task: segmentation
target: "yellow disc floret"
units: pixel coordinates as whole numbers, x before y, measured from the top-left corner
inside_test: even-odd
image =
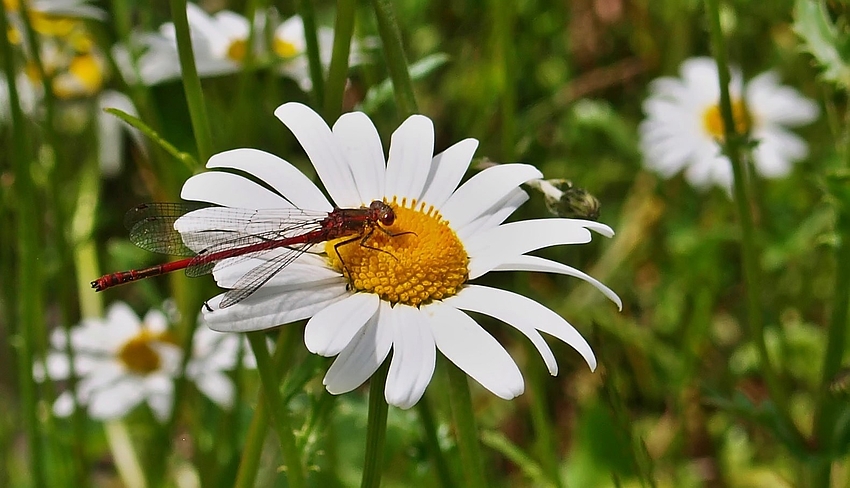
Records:
[[[124,343],[117,353],[118,358],[127,370],[135,374],[144,376],[159,370],[161,366],[161,360],[160,355],[154,347],[156,343],[173,343],[174,339],[167,333],[155,333],[146,328],[142,328],[139,333]]]
[[[714,139],[723,140],[725,136],[724,125],[719,105],[712,105],[705,110],[703,114],[703,127]],[[735,132],[739,134],[746,134],[752,126],[752,120],[745,104],[742,100],[733,100],[732,105],[732,109],[735,128]]]
[[[275,37],[272,46],[273,50],[280,58],[285,59],[289,59],[293,58],[299,54],[299,50],[297,46],[293,43],[284,39],[279,37]]]
[[[395,213],[395,222],[390,226],[377,225],[367,229],[361,237],[351,236],[329,241],[326,245],[326,252],[331,265],[346,277],[352,290],[378,294],[380,298],[393,304],[398,303],[417,306],[455,295],[468,278],[468,256],[456,234],[438,212],[414,201],[409,206],[404,198],[399,205],[394,199],[390,206]]]
[[[243,62],[247,53],[247,49],[248,45],[246,39],[237,39],[230,43],[228,47],[226,57],[232,61],[239,63]]]

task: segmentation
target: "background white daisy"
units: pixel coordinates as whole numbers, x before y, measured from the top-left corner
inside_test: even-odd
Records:
[[[247,369],[256,369],[256,361],[245,337],[241,335],[217,332],[210,329],[204,324],[199,324],[197,328],[193,339],[192,356],[186,368],[186,376],[191,379],[202,393],[223,408],[232,408],[235,395],[234,382],[228,373],[236,369],[240,366]]]
[[[647,117],[639,126],[640,142],[646,166],[667,179],[683,170],[687,181],[699,188],[717,185],[729,190],[732,185],[732,174],[730,162],[722,153],[717,141],[723,138],[723,125],[720,118],[718,73],[715,61],[710,58],[692,58],[683,62],[680,70],[681,78],[665,77],[654,80],[650,86],[650,95],[643,105]],[[808,124],[817,118],[819,110],[816,104],[800,95],[796,90],[779,84],[776,72],[763,73],[744,85],[740,72],[733,69],[730,90],[738,131],[748,132],[757,145],[754,151],[754,166],[757,173],[766,178],[787,176],[793,162],[806,158],[808,151],[806,143],[786,128]]]
[[[251,24],[244,16],[226,9],[213,14],[209,14],[196,4],[187,3],[187,14],[196,68],[200,77],[212,77],[235,73],[241,70],[248,48]],[[250,49],[258,66],[273,65],[281,75],[295,80],[304,91],[312,88],[306,51],[306,42],[302,20],[297,14],[279,23],[277,10],[270,9],[265,12],[257,12],[254,22],[255,38]],[[119,45],[112,48],[116,61],[128,81],[152,85],[180,78],[181,72],[174,27],[173,23],[164,23],[156,33],[134,34],[130,47]],[[320,58],[325,70],[330,62],[333,40],[333,29],[320,26],[317,30]],[[355,66],[365,59],[357,42],[352,42],[349,66]],[[271,33],[269,40],[265,38],[267,24]]]
[[[147,403],[156,417],[161,421],[165,420],[170,412],[173,398],[173,380],[177,375],[182,355],[180,348],[167,335],[167,320],[163,313],[152,309],[141,321],[128,305],[120,302],[111,305],[104,319],[87,319],[70,331],[70,346],[74,352],[74,369],[79,379],[75,399],[71,391],[62,392],[54,404],[53,409],[57,416],[68,416],[78,404],[85,406],[91,418],[102,420],[121,418],[141,403]],[[70,363],[65,351],[68,337],[64,329],[56,329],[51,335],[51,351],[45,359],[45,370],[37,366],[34,372],[37,378],[45,374],[55,381],[68,379],[70,372]]]
[[[66,416],[72,413],[76,405],[84,405],[93,419],[105,420],[123,417],[140,404],[147,403],[159,421],[164,421],[171,411],[174,392],[173,382],[178,374],[183,354],[174,337],[168,332],[168,321],[164,313],[157,310],[149,311],[142,321],[124,302],[117,302],[110,307],[104,319],[90,319],[71,329],[71,346],[73,350],[75,372],[79,379],[76,400],[71,391],[62,392],[52,407],[58,416]],[[204,395],[223,408],[232,408],[234,396],[234,383],[228,372],[236,369],[240,362],[244,368],[255,368],[256,364],[243,336],[212,331],[202,324],[196,328],[191,357],[186,367],[186,375]],[[67,335],[65,329],[55,329],[51,335],[51,350],[43,363],[37,363],[34,368],[34,376],[41,381],[47,376],[54,381],[68,380],[70,373],[70,362],[66,353]]]
[[[450,272],[417,275],[404,281],[376,270],[365,269],[388,283],[382,291],[346,278],[326,255],[306,253],[247,298],[231,306],[221,307],[225,293],[208,301],[203,316],[213,329],[225,331],[259,330],[310,317],[304,337],[309,351],[326,356],[338,356],[323,380],[329,392],[337,394],[353,390],[369,378],[393,350],[386,388],[386,401],[405,409],[419,401],[433,374],[437,350],[496,395],[508,400],[522,393],[524,385],[519,369],[505,349],[464,311],[480,312],[506,322],[531,339],[553,376],[559,372],[555,358],[540,332],[550,334],[575,348],[593,370],[597,362],[590,347],[573,326],[545,306],[514,292],[466,283],[490,271],[521,270],[560,273],[578,277],[596,286],[620,307],[620,300],[610,289],[575,268],[525,253],[547,246],[589,242],[592,230],[610,237],[614,232],[602,223],[571,219],[543,219],[503,224],[504,220],[529,197],[518,185],[543,175],[530,164],[497,165],[478,173],[458,188],[478,144],[474,139],[463,140],[434,157],[434,124],[426,117],[414,114],[394,132],[386,163],[377,130],[365,113],[343,114],[331,130],[315,111],[299,103],[286,103],[274,113],[291,130],[305,150],[336,206],[355,209],[377,199],[395,204],[397,219],[390,232],[411,232],[413,219],[424,221],[406,241],[390,239],[393,250],[384,253],[371,249],[374,258],[387,255],[401,263],[411,256],[411,265],[431,270],[449,268]],[[237,169],[262,181],[265,186],[231,172],[211,171],[191,177],[183,187],[182,198],[242,209],[299,208],[329,211],[334,207],[318,188],[291,164],[271,154],[252,149],[237,149],[212,156],[206,167]],[[222,228],[212,217],[220,210],[214,208],[188,213],[174,224],[187,245],[201,251],[204,235],[211,231],[249,231],[245,228]],[[220,261],[213,273],[220,287],[239,288],[241,278],[256,268],[272,262],[282,252],[279,248],[250,258]],[[446,256],[458,248],[464,258],[459,280]],[[442,230],[432,252],[424,247],[434,225]],[[393,286],[405,289],[395,296]]]

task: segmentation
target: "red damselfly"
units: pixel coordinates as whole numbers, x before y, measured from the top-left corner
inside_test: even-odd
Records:
[[[387,203],[375,200],[368,207],[335,209],[330,212],[311,212],[293,208],[255,210],[224,207],[204,207],[189,203],[151,203],[139,205],[128,212],[125,218],[131,241],[138,246],[149,251],[190,257],[145,268],[112,273],[91,282],[92,288],[99,291],[133,281],[185,269],[188,276],[195,277],[210,273],[218,263],[233,264],[274,250],[278,251],[238,279],[232,288],[226,292],[219,306],[225,308],[244,300],[315,244],[347,237],[333,246],[339,257],[338,247],[357,242],[366,247],[368,240],[376,229],[393,236],[386,228],[395,222],[395,213]]]

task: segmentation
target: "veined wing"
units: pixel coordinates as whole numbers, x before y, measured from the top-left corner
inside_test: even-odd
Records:
[[[220,303],[219,307],[223,309],[229,307],[238,303],[250,296],[271,279],[309,249],[314,243],[305,243],[285,248],[287,252],[283,252],[274,258],[259,265],[249,271],[235,282],[233,289],[228,290],[224,295]]]
[[[212,207],[189,202],[185,203],[150,203],[141,205],[129,211],[125,218],[125,225],[129,231],[131,241],[139,247],[154,252],[181,255],[193,255],[203,250],[223,245],[245,236],[254,236],[260,240],[290,237],[310,230],[310,225],[328,216],[327,212],[308,211],[295,208],[267,209],[245,209],[222,207]]]
[[[236,237],[222,241],[210,247],[200,250],[186,269],[186,274],[191,277],[200,276],[211,272],[216,265],[223,267],[230,266],[251,258],[263,258],[267,252],[278,249],[301,249],[304,244],[316,244],[320,241],[312,240],[300,240],[302,236],[306,238],[308,234],[321,228],[321,222],[310,221],[305,223],[297,229],[287,230],[287,234],[293,234],[286,237],[281,237],[281,232],[277,231],[266,232],[261,234],[243,234],[233,233]],[[276,259],[276,257],[266,258],[267,259]]]

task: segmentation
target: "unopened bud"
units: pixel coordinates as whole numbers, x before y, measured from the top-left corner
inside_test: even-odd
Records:
[[[595,197],[583,188],[573,186],[571,181],[563,179],[540,180],[526,181],[526,185],[541,192],[544,196],[547,208],[551,213],[560,217],[597,220],[599,215],[600,203]]]

